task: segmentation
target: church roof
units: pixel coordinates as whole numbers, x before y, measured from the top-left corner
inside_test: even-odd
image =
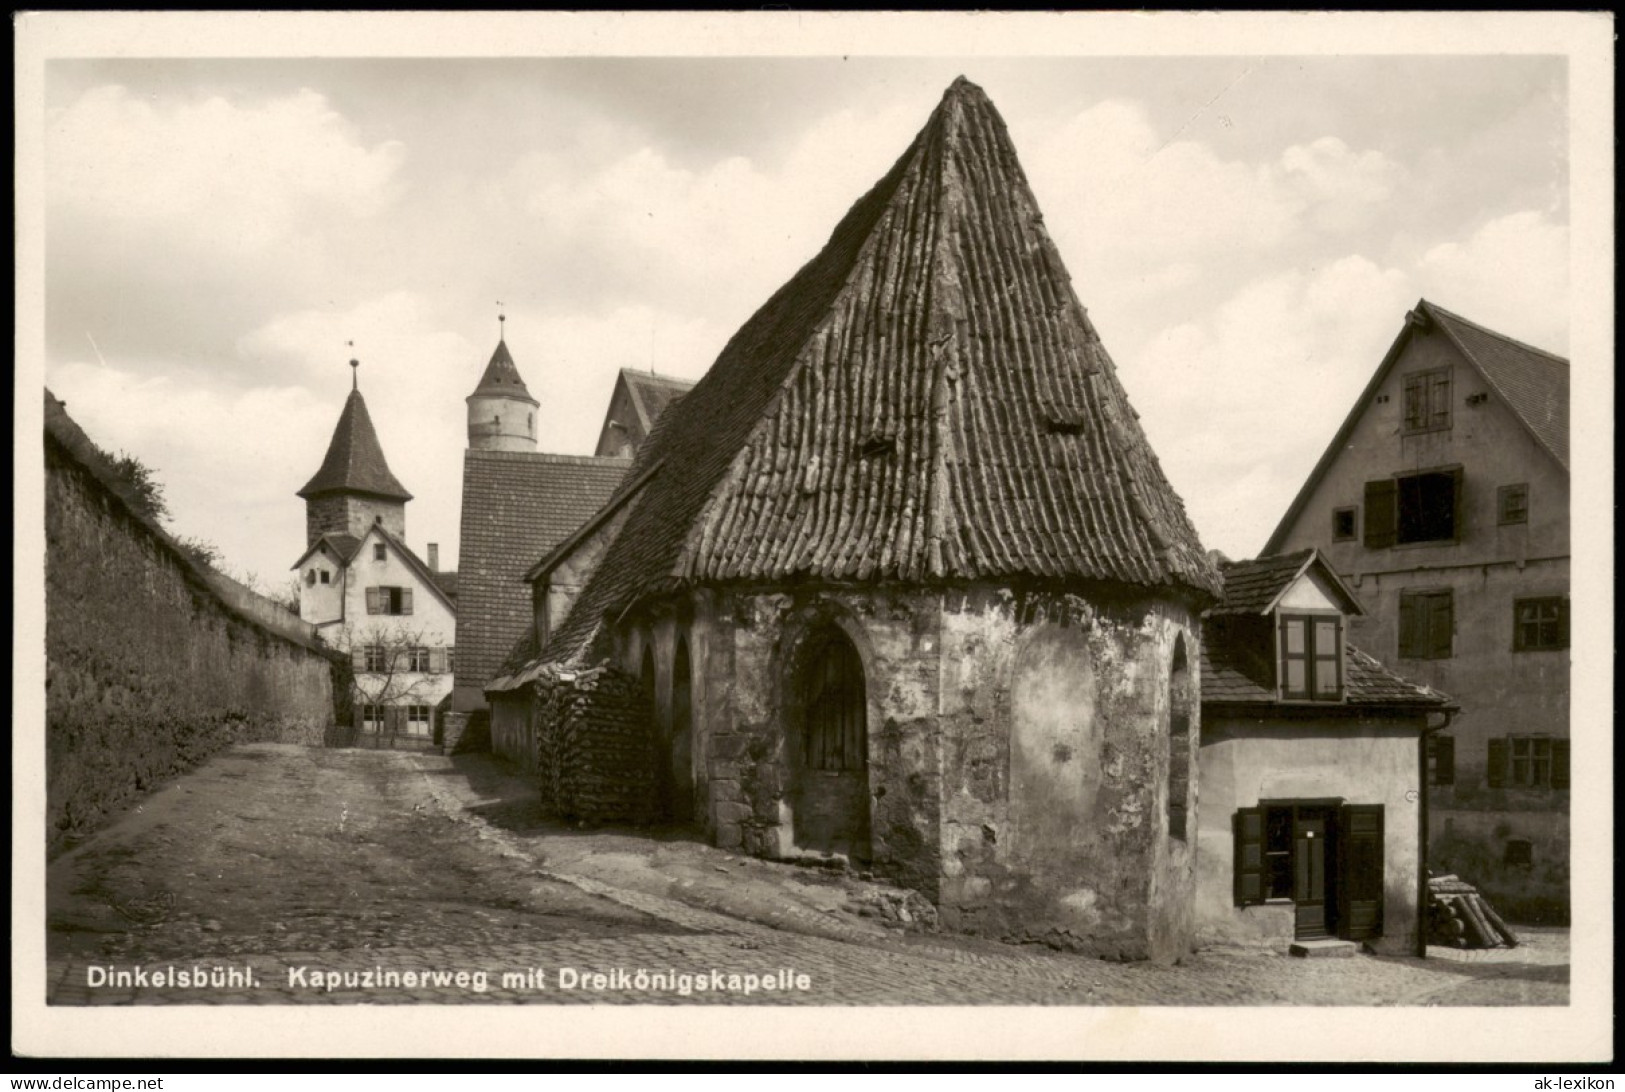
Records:
[[[333,492],[356,492],[406,501],[412,497],[390,471],[360,390],[352,390],[346,401],[320,469],[296,495],[307,498]]]
[[[533,620],[531,600],[522,578],[528,568],[606,504],[630,464],[629,460],[519,452],[467,450],[464,457],[458,576],[457,676],[460,685],[488,680]]]
[[[772,296],[730,341],[706,376],[663,416],[663,426],[640,448],[633,473],[662,460],[660,478],[634,501],[626,521],[546,655],[568,659],[581,655],[602,618],[643,596],[690,583],[787,579],[942,581],[1027,577],[1187,588],[1212,598],[1220,581],[1137,422],[1112,362],[1072,288],[999,116],[982,89],[960,78],[900,159],[839,223],[823,250]]]
[[[504,340],[500,340],[474,392],[468,397],[498,396],[511,398],[528,402],[533,405],[540,405],[529,393]]]

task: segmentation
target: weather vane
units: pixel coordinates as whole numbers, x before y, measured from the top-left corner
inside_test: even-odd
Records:
[[[352,369],[352,391],[358,390],[358,375],[359,361],[355,357],[353,352],[354,344],[353,340],[345,342],[352,351],[349,363]]]
[[[505,339],[505,314],[499,311],[498,320],[499,318],[499,340]],[[501,308],[504,306],[502,301],[496,301],[497,306]]]

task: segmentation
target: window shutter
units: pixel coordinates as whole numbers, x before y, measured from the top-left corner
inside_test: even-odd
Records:
[[[444,673],[446,669],[445,662],[445,649],[437,648],[430,650],[429,658],[429,670],[433,673]]]
[[[1456,541],[1460,541],[1463,536],[1463,522],[1465,510],[1464,499],[1464,487],[1463,470],[1458,467],[1450,472],[1452,480],[1452,499],[1451,538]]]
[[[377,614],[381,612],[381,589],[378,587],[369,587],[365,589],[366,601],[366,609],[368,614]]]
[[[366,671],[366,646],[356,646],[352,651],[353,668],[357,671]]]
[[[1559,648],[1569,648],[1569,624],[1570,602],[1566,597],[1559,601],[1558,610]]]
[[[1503,739],[1493,739],[1488,742],[1488,750],[1487,781],[1489,788],[1502,788],[1505,782],[1507,760],[1507,741]]]
[[[1553,740],[1552,747],[1551,786],[1555,789],[1568,789],[1570,785],[1570,740]]]
[[[1448,593],[1428,597],[1427,603],[1428,613],[1427,631],[1429,639],[1429,654],[1431,658],[1448,658],[1452,657],[1453,639],[1453,595]]]
[[[1435,772],[1434,783],[1441,785],[1452,785],[1454,781],[1454,737],[1437,735],[1431,738],[1435,749]]]
[[[1418,616],[1421,604],[1417,598],[1402,594],[1400,601],[1399,624],[1399,644],[1398,653],[1401,658],[1417,657],[1419,653],[1418,646]]]
[[[1263,879],[1264,867],[1264,811],[1260,808],[1239,808],[1233,817],[1234,829],[1234,902],[1239,906],[1262,903],[1265,899]]]
[[[408,587],[400,589],[401,614],[405,615],[409,615],[413,613],[413,589]]]
[[[1393,546],[1396,539],[1396,483],[1391,479],[1366,482],[1364,498],[1365,511],[1364,524],[1364,545],[1368,548],[1381,549]]]

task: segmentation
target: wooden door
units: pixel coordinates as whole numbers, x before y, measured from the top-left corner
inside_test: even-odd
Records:
[[[1381,805],[1344,805],[1340,814],[1341,842],[1339,889],[1341,935],[1346,939],[1357,940],[1378,936],[1382,932],[1384,856],[1383,852],[1384,810]]]
[[[1294,871],[1293,898],[1295,905],[1295,937],[1299,939],[1315,939],[1329,936],[1327,913],[1327,868],[1329,853],[1327,816],[1320,809],[1298,808],[1294,816]]]

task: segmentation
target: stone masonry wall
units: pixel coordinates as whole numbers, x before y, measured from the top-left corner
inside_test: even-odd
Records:
[[[47,835],[49,852],[60,852],[127,802],[234,742],[265,740],[321,744],[334,719],[334,661],[319,649],[270,632],[227,607],[198,571],[189,567],[160,535],[133,514],[68,448],[49,438],[46,445],[46,629]]]

